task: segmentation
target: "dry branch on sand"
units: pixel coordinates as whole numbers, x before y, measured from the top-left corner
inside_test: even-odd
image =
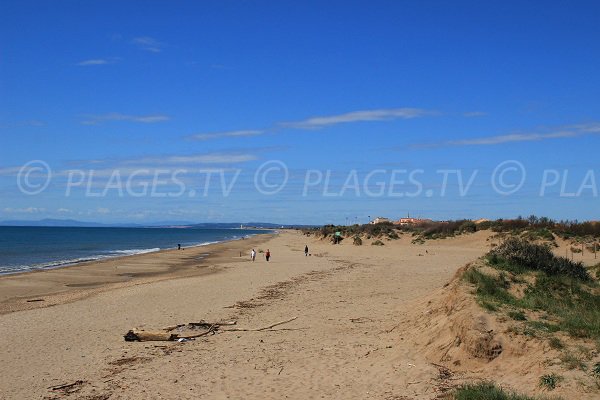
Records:
[[[245,331],[262,331],[272,329],[272,328],[295,320],[297,316],[289,319],[272,324],[259,328],[241,328],[221,329],[221,327],[235,325],[237,321],[215,322],[209,322],[203,321],[171,326],[155,331],[148,331],[136,328],[128,331],[124,336],[125,341],[175,341],[181,339],[193,339],[211,334],[215,334],[219,330],[223,332],[234,331],[238,332]],[[199,333],[195,332],[198,328],[205,329]],[[189,332],[194,332],[186,334],[181,332],[185,329]],[[180,330],[180,332],[172,332],[176,330]]]

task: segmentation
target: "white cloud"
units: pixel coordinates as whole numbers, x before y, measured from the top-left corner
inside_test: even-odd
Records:
[[[89,125],[95,125],[107,121],[126,121],[142,123],[153,123],[166,121],[170,119],[170,117],[161,114],[151,115],[130,115],[118,113],[111,113],[103,115],[89,115],[87,120],[82,121],[82,124]]]
[[[99,214],[108,214],[110,211],[110,209],[106,208],[99,208],[95,211]]]
[[[114,63],[114,60],[104,59],[87,59],[89,60],[84,60],[75,64],[78,66],[89,66],[104,65]]]
[[[569,128],[571,128],[579,130],[583,132],[596,133],[600,133],[600,123],[587,123],[589,124],[584,124],[574,125]]]
[[[61,208],[57,209],[58,214],[59,213],[66,214],[73,213],[73,211],[69,209],[64,208]]]
[[[592,124],[575,125],[567,127],[563,129],[548,133],[540,133],[536,132],[530,133],[517,133],[493,136],[489,136],[447,141],[435,143],[423,143],[410,146],[412,148],[433,148],[446,147],[469,146],[484,146],[495,145],[518,142],[525,142],[540,141],[552,139],[580,137],[581,136],[600,133],[600,123],[590,123]]]
[[[132,40],[131,43],[146,51],[157,53],[162,51],[163,44],[155,39],[147,36],[137,37]]]
[[[467,112],[463,113],[463,116],[468,118],[485,116],[489,114],[488,113],[479,111],[473,111],[471,112]]]
[[[193,140],[202,141],[221,138],[230,137],[241,137],[256,136],[260,135],[265,132],[261,130],[236,130],[238,131],[217,132],[213,133],[209,133],[195,134],[188,137]]]
[[[246,162],[258,159],[258,157],[252,154],[230,153],[205,153],[207,154],[189,155],[182,155],[159,157],[152,157],[125,161],[126,164],[173,164],[177,165],[196,164],[222,164]]]
[[[381,109],[356,111],[337,115],[312,117],[301,121],[291,122],[286,122],[279,124],[283,127],[302,129],[317,129],[332,125],[343,123],[389,120],[400,119],[409,119],[421,117],[428,115],[435,115],[436,113],[431,111],[415,108],[397,108],[395,109]]]

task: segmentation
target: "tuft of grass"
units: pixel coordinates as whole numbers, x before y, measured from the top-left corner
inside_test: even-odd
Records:
[[[541,321],[530,321],[529,320],[528,325],[535,329],[545,332],[550,333],[556,332],[560,330],[560,327],[556,325]]]
[[[354,236],[353,240],[353,244],[357,246],[361,246],[363,243],[361,238],[359,238],[361,237],[357,235],[355,236]]]
[[[581,354],[575,354],[569,351],[565,351],[559,358],[564,365],[568,370],[572,370],[577,369],[583,371],[587,371],[587,366],[585,363]]]
[[[470,269],[464,274],[463,278],[468,282],[476,286],[476,293],[482,304],[487,302],[492,304],[496,303],[505,304],[516,304],[516,298],[509,293],[505,288],[506,284],[504,280],[487,275],[475,269]]]
[[[541,376],[539,382],[539,386],[543,389],[548,390],[552,390],[556,388],[559,382],[563,379],[562,376],[552,373],[553,374],[548,374]]]
[[[463,385],[454,390],[453,395],[453,400],[536,400],[536,398],[527,396],[506,390],[491,382],[479,382],[481,383],[467,384]]]
[[[372,241],[371,245],[376,246],[384,246],[384,244],[381,240],[377,240],[373,242]]]
[[[592,373],[595,377],[600,378],[600,362],[596,362],[598,363],[595,363],[592,369]]]
[[[548,276],[542,275],[537,277],[535,284],[528,287],[523,298],[518,301],[518,306],[534,310],[542,310],[555,317],[559,321],[557,326],[561,330],[567,332],[574,337],[581,337],[600,338],[600,295],[594,294],[592,290],[576,279],[563,276]]]
[[[480,301],[480,305],[485,309],[489,311],[494,312],[498,311],[498,307],[496,304],[483,300],[484,301]]]
[[[508,316],[514,320],[521,321],[526,321],[527,319],[525,315],[522,311],[519,310],[515,311],[513,310],[508,312]]]
[[[560,339],[556,337],[550,337],[549,342],[550,347],[553,349],[559,350],[564,348],[564,345]]]

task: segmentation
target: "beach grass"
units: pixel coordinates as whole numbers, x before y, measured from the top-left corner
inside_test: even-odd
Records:
[[[488,265],[500,271],[497,275],[488,274],[477,268],[470,269],[462,276],[466,281],[475,286],[475,294],[480,305],[488,310],[495,311],[506,307],[509,318],[518,321],[523,321],[530,330],[548,333],[563,331],[573,337],[600,340],[600,287],[583,265],[555,256],[546,246],[529,243],[518,239],[510,238],[487,254]],[[522,296],[516,297],[509,289],[515,281],[525,286]],[[545,320],[530,319],[530,314],[540,314],[548,316]]]
[[[492,382],[479,382],[481,383],[466,384],[459,387],[452,393],[452,399],[455,400],[537,400],[548,399],[544,397],[531,397],[503,389]]]

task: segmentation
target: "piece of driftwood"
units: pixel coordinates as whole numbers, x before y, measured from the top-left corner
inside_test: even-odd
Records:
[[[63,390],[64,391],[69,392],[73,391],[74,388],[85,383],[83,380],[78,380],[74,382],[67,384],[62,384],[54,386],[48,387],[48,389],[55,391],[59,390]]]
[[[295,320],[298,318],[297,316],[280,322],[278,322],[261,328],[251,329],[240,328],[226,329],[222,331],[262,331],[270,329],[276,326],[278,326]]]
[[[136,328],[128,331],[124,336],[125,341],[175,341],[179,339],[193,339],[215,333],[220,330],[220,326],[229,326],[236,325],[236,321],[212,322],[201,321],[192,323],[169,326],[161,330],[153,331],[148,331]],[[284,321],[278,322],[264,327],[253,329],[236,328],[224,329],[220,331],[263,331],[296,320],[297,316]],[[186,327],[192,329],[203,328],[207,330],[199,333],[189,334],[185,334],[173,332],[177,329]]]
[[[124,336],[125,341],[173,341],[179,338],[177,334],[166,331],[148,331],[136,329],[128,331]]]
[[[201,328],[210,329],[211,326],[229,326],[236,325],[238,321],[231,321],[213,322],[209,322],[202,320],[198,322],[191,322],[187,324],[180,324],[176,325],[168,326],[161,330],[167,331],[171,331],[182,327]]]
[[[125,341],[175,341],[179,339],[191,339],[207,335],[216,332],[221,324],[221,323],[203,323],[194,323],[172,326],[156,331],[147,331],[143,329],[139,329],[135,328],[127,332],[124,336]],[[173,332],[176,328],[188,327],[194,329],[197,327],[205,328],[206,330],[200,333],[188,334],[177,333]],[[232,324],[232,322],[225,322],[224,325],[228,326]]]

